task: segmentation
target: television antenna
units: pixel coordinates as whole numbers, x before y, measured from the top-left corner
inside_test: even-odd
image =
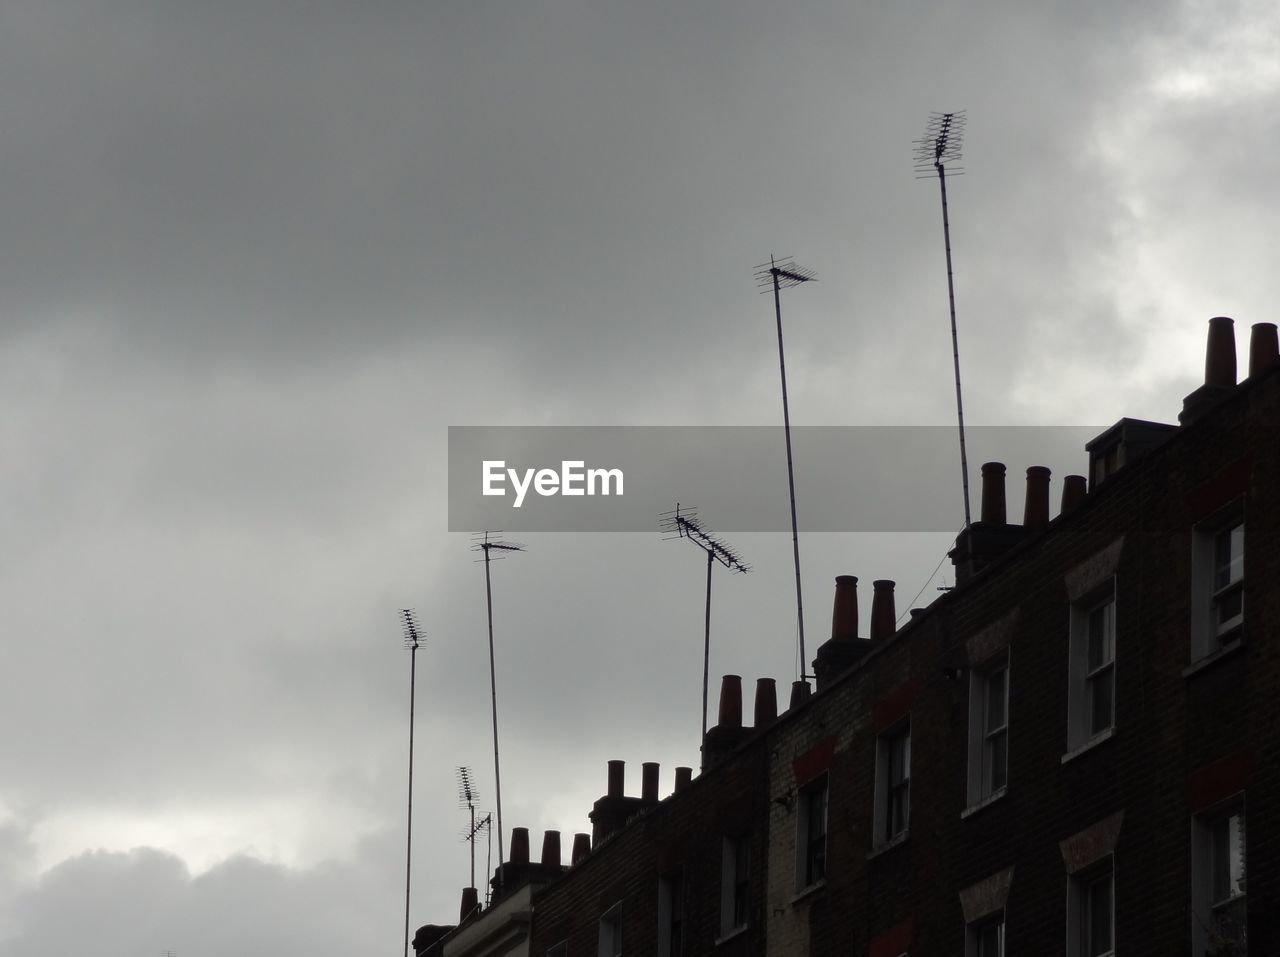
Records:
[[[476,803],[479,795],[473,784],[471,767],[459,766],[456,770],[458,785],[458,798],[460,808],[467,810],[470,816],[470,824],[464,838],[470,845],[470,887],[476,887],[475,868],[475,839],[478,829],[476,819]]]
[[[966,116],[964,111],[943,113],[931,113],[924,137],[916,141],[915,170],[917,179],[926,179],[936,175],[939,180],[946,261],[956,400],[961,463],[965,529],[969,530],[971,523],[969,484],[961,387],[953,271],[946,184],[947,175],[963,175],[963,168],[955,165],[948,169],[947,164],[959,163]]]
[[[503,835],[502,824],[500,770],[497,713],[496,674],[493,633],[493,614],[490,566],[495,550],[500,558],[507,553],[524,551],[524,545],[504,541],[501,537],[501,531],[486,531],[473,536],[472,551],[483,551],[485,569],[488,640],[491,679],[492,722],[494,749],[495,804],[498,839],[499,866],[497,872],[498,892],[502,890]]]
[[[414,742],[414,717],[416,682],[416,653],[423,640],[412,611],[408,609],[401,609],[404,646],[410,651],[411,666],[409,730],[408,784],[406,847],[406,879],[404,936],[406,957],[410,957],[410,900],[412,845],[413,777]]]
[[[770,262],[756,267],[755,275],[757,286],[762,294],[772,290],[775,307],[787,460],[796,588],[797,626],[800,662],[799,675],[801,682],[806,680],[806,661],[800,564],[794,476],[788,397],[786,381],[780,290],[816,280],[814,271],[796,265],[790,256],[780,260],[771,257]]]
[[[685,538],[705,551],[707,560],[706,583],[706,604],[704,634],[704,665],[702,689],[702,740],[704,747],[707,730],[712,568],[716,560],[731,571],[745,573],[751,569],[729,546],[715,537],[709,529],[703,527],[696,517],[696,509],[689,507],[683,508],[677,503],[676,510],[662,513],[660,525],[669,538]],[[700,770],[705,770],[705,746],[700,761]]]

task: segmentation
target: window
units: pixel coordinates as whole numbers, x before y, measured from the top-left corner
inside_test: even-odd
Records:
[[[1009,665],[1007,655],[983,671],[971,672],[970,694],[969,801],[972,806],[1003,791],[1007,784]]]
[[[622,939],[621,904],[620,902],[609,909],[601,918],[599,923],[598,950],[599,957],[619,957],[622,953]]]
[[[546,951],[546,957],[567,957],[568,951],[567,940],[557,943]]]
[[[1114,876],[1110,855],[1099,864],[1069,878],[1068,899],[1068,954],[1072,957],[1114,957]]]
[[[1231,957],[1247,954],[1246,915],[1246,833],[1243,799],[1237,799],[1228,806],[1196,819],[1193,828],[1193,951],[1196,957]]]
[[[877,751],[874,845],[883,845],[907,834],[909,822],[910,790],[910,724],[904,723],[878,736]]]
[[[681,872],[676,872],[659,880],[658,920],[658,952],[661,957],[678,957],[682,954],[683,920],[683,876]]]
[[[1214,519],[1197,527],[1193,536],[1193,592],[1192,601],[1193,627],[1193,660],[1207,656],[1242,636],[1244,615],[1244,554],[1245,532],[1243,515],[1237,507],[1227,512],[1227,517]]]
[[[749,913],[750,869],[750,840],[748,834],[726,837],[723,843],[721,895],[721,937],[747,926]]]
[[[1114,722],[1115,690],[1116,609],[1114,582],[1108,582],[1104,589],[1083,600],[1072,605],[1069,674],[1070,689],[1068,747],[1074,749],[1083,746],[1093,738],[1112,729]]]
[[[1003,911],[966,927],[966,957],[1004,957],[1005,952],[1004,945],[1005,932]]]
[[[804,889],[825,879],[828,788],[828,780],[826,774],[802,788],[799,794],[799,806],[797,834],[797,889]]]

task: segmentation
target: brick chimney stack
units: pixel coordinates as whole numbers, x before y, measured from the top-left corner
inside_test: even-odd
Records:
[[[857,576],[843,575],[835,579],[831,638],[818,648],[813,664],[813,670],[819,692],[838,675],[850,668],[869,650],[870,642],[858,637],[859,617],[857,594]]]
[[[1225,317],[1210,318],[1207,339],[1204,384],[1185,397],[1179,423],[1189,425],[1233,391],[1236,386],[1237,367],[1233,319]]]

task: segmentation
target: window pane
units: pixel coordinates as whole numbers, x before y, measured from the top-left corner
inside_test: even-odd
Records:
[[[1215,590],[1243,578],[1243,545],[1244,527],[1242,523],[1220,532],[1215,537]]]
[[[1245,894],[1244,822],[1243,813],[1234,813],[1223,817],[1213,822],[1211,831],[1212,853],[1212,893],[1214,904]]]
[[[1000,732],[987,739],[985,750],[987,761],[986,773],[987,795],[1006,785],[1007,741],[1007,732]]]
[[[1090,735],[1097,734],[1112,726],[1114,669],[1110,667],[1091,678],[1088,682],[1090,697],[1091,722]]]
[[[1003,920],[989,921],[980,927],[976,933],[977,941],[977,957],[1003,957]]]
[[[1005,690],[1007,675],[1007,669],[1003,668],[990,674],[986,681],[986,719],[985,730],[989,732],[1004,726],[1006,722],[1005,708],[1006,700]]]
[[[1092,883],[1086,890],[1084,913],[1087,929],[1085,937],[1088,957],[1098,957],[1112,952],[1112,875],[1108,874]]]
[[[1109,601],[1089,612],[1087,670],[1092,672],[1114,660],[1114,601]]]

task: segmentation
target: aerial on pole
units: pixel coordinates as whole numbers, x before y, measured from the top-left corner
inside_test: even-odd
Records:
[[[498,891],[502,890],[504,852],[503,843],[500,769],[497,712],[496,672],[493,633],[493,608],[490,566],[495,550],[501,558],[503,553],[524,551],[524,546],[502,540],[500,531],[487,531],[473,536],[472,551],[482,551],[485,568],[486,598],[491,685],[492,721],[494,756],[496,826],[498,834],[498,864],[497,875]]]
[[[957,414],[960,450],[965,530],[971,526],[969,483],[962,399],[952,258],[946,185],[946,177],[963,174],[963,168],[953,165],[961,160],[961,148],[966,119],[964,111],[931,114],[924,137],[916,141],[915,168],[918,180],[937,176],[940,188],[947,275]]]
[[[413,774],[414,744],[414,716],[416,673],[416,653],[422,641],[414,615],[410,609],[402,609],[403,638],[405,647],[410,651],[411,666],[409,728],[408,787],[407,812],[404,944],[405,957],[413,957],[410,953],[410,897],[412,850]]]
[[[700,770],[705,770],[705,742],[707,730],[711,598],[711,574],[714,562],[718,561],[731,571],[745,573],[751,568],[727,545],[713,536],[710,530],[702,526],[696,517],[696,510],[691,507],[683,507],[677,502],[676,510],[661,514],[661,528],[669,537],[687,538],[704,551],[707,559],[706,584],[706,603],[704,633],[704,662],[702,692],[702,710]]]
[[[772,291],[774,299],[784,422],[784,429],[788,474],[796,592],[799,663],[799,681],[806,682],[806,659],[795,487],[784,348],[780,290],[816,280],[815,272],[799,266],[789,257],[778,260],[772,257],[768,263],[757,266],[754,274],[761,293]]]

